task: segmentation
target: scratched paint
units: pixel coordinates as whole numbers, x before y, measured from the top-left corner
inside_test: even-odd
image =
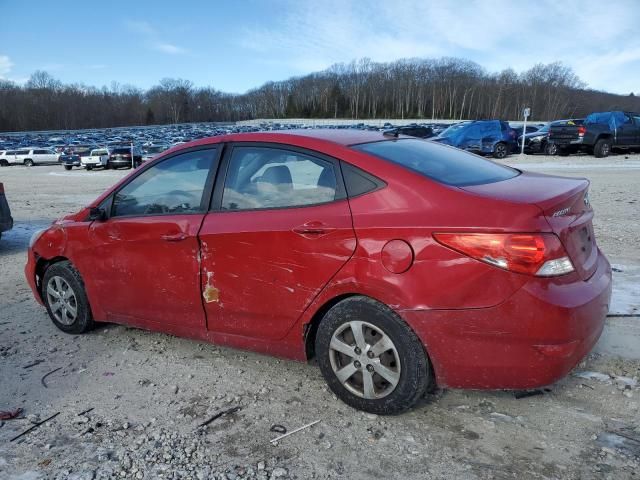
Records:
[[[203,293],[203,297],[207,303],[219,302],[219,290],[212,284],[213,278],[213,272],[206,272],[207,276],[207,279]]]

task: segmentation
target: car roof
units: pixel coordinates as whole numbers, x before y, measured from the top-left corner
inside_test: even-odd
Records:
[[[308,139],[324,141],[344,146],[348,146],[365,143],[387,140],[391,139],[390,135],[385,135],[381,132],[375,131],[366,131],[351,129],[295,129],[291,130],[260,132],[255,132],[237,133],[204,138],[178,145],[169,151],[174,151],[188,147],[210,144],[229,142],[261,142],[288,143],[292,141]]]

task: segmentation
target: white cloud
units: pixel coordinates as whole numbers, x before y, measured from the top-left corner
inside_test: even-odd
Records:
[[[182,55],[190,53],[187,49],[168,42],[163,39],[157,29],[155,28],[149,23],[145,21],[133,20],[126,20],[124,23],[125,27],[130,31],[143,37],[146,47],[150,49],[171,55]]]
[[[164,53],[175,55],[178,54],[184,54],[188,51],[185,49],[169,43],[157,42],[152,45],[154,49]]]
[[[285,13],[268,28],[261,25],[247,26],[240,36],[241,47],[260,54],[261,61],[286,66],[298,74],[321,70],[335,63],[366,57],[376,61],[391,61],[400,58],[454,56],[473,60],[492,71],[510,68],[520,71],[530,68],[537,63],[562,62],[571,67],[591,87],[626,94],[640,76],[640,38],[637,34],[637,21],[640,17],[640,3],[636,0],[621,0],[608,4],[604,12],[600,2],[583,0],[525,2],[521,5],[511,0],[441,0],[434,2],[411,0],[400,2],[385,0],[331,0],[322,3],[322,13],[318,14],[318,3],[284,0],[277,9]]]
[[[12,61],[10,60],[9,56],[4,55],[0,55],[0,79],[6,79],[6,77],[11,71],[14,65]]]

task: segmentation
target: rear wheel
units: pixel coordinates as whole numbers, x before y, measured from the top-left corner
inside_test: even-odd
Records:
[[[87,171],[91,171],[93,169],[93,165],[87,165],[86,168]]]
[[[23,163],[24,165],[28,167],[32,167],[34,164],[33,160],[31,159],[25,159]]]
[[[325,316],[319,325],[316,340],[316,353],[321,372],[332,391],[343,401],[354,408],[377,414],[394,414],[412,408],[426,392],[431,382],[430,366],[422,344],[414,332],[389,308],[369,298],[360,296],[348,298],[335,305]]]
[[[54,264],[47,269],[44,275],[42,285],[42,295],[48,314],[55,325],[61,330],[67,333],[76,334],[84,333],[92,328],[94,323],[89,304],[86,294],[83,281],[79,273],[69,261],[62,261]]]
[[[495,145],[493,154],[494,158],[501,159],[505,158],[508,154],[507,144],[501,142]]]
[[[64,165],[65,170],[71,170],[72,168],[72,166],[70,165]]]
[[[596,142],[594,149],[594,156],[597,158],[602,158],[606,157],[610,154],[611,150],[611,141],[608,139],[601,139]]]

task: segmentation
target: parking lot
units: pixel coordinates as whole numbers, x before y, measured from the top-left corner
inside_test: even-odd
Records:
[[[637,239],[640,235],[640,154],[621,154],[602,159],[586,156],[557,157],[512,155],[503,162],[531,171],[589,178],[597,241],[614,267],[614,294],[605,332],[593,353],[568,378],[524,397],[513,392],[439,391],[429,395],[417,408],[401,416],[382,417],[353,410],[336,399],[327,389],[316,365],[297,363],[106,323],[84,336],[67,336],[56,329],[41,306],[35,303],[22,273],[30,234],[55,219],[85,205],[129,171],[65,171],[61,166],[7,167],[0,172],[16,225],[0,239],[0,386],[0,410],[24,408],[23,418],[0,422],[0,478],[16,479],[63,478],[356,478],[638,478],[640,459],[640,264]],[[274,424],[290,431],[318,420],[317,424],[272,444]],[[37,422],[59,413],[56,417],[14,441],[9,441]],[[228,412],[204,426],[199,426],[221,412]]]

